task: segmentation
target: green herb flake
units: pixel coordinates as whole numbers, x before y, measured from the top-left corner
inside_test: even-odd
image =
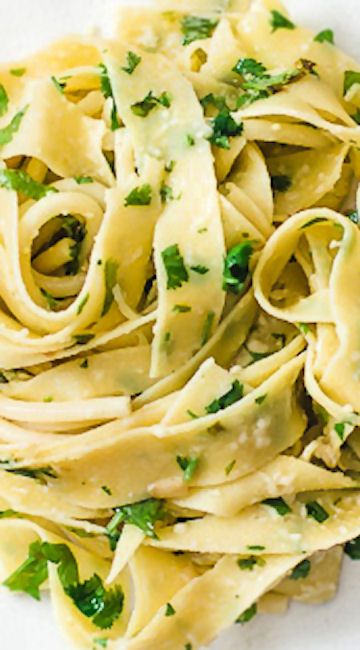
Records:
[[[214,321],[216,316],[214,312],[210,311],[207,315],[205,319],[201,337],[201,346],[203,346],[207,343],[211,336]]]
[[[171,604],[172,603],[167,603],[165,612],[165,616],[168,617],[174,616],[176,613],[175,609],[174,608]]]
[[[24,467],[20,468],[6,468],[5,471],[16,475],[35,480],[43,485],[47,485],[47,478],[57,479],[58,476],[54,469],[49,466],[45,467],[33,468]]]
[[[346,543],[344,549],[345,553],[353,560],[360,560],[360,536]]]
[[[7,112],[9,103],[9,99],[6,91],[3,85],[1,83],[0,86],[0,117],[2,117]]]
[[[22,68],[16,68],[10,69],[10,74],[16,77],[22,77],[26,72],[26,68],[24,67]]]
[[[256,404],[261,405],[265,400],[267,396],[267,394],[265,394],[260,396],[256,398],[255,397],[255,402]]]
[[[175,199],[174,195],[173,190],[170,186],[164,183],[161,185],[160,192],[161,202],[163,203],[167,203]]]
[[[114,97],[110,78],[107,67],[102,63],[99,65],[100,75],[100,87],[105,99],[112,98],[111,123],[111,130],[114,131],[120,128],[120,123],[117,111],[116,103]]]
[[[117,282],[117,278],[119,263],[115,260],[110,259],[106,261],[104,268],[105,294],[103,306],[101,314],[102,317],[106,315],[109,311],[113,303],[114,299],[113,290]]]
[[[231,115],[229,109],[224,109],[218,113],[218,115],[213,119],[211,123],[213,131],[211,136],[209,138],[210,143],[222,149],[230,149],[230,137],[233,137],[241,135],[244,127],[242,122],[237,123]]]
[[[13,137],[18,131],[20,127],[23,118],[27,110],[27,107],[17,113],[16,113],[8,125],[0,129],[0,147],[10,143],[12,141]],[[18,174],[24,174],[26,173],[21,171],[15,170],[1,170],[2,172],[6,171],[11,172]]]
[[[174,244],[163,250],[161,253],[162,260],[164,265],[167,277],[167,289],[176,289],[181,287],[183,283],[188,282],[189,278],[189,275],[177,244]]]
[[[121,68],[123,71],[130,75],[134,74],[133,73],[140,63],[142,58],[132,51],[128,51],[127,56],[127,64]]]
[[[195,413],[189,409],[186,411],[190,418],[193,419],[198,419],[200,416]]]
[[[110,488],[107,486],[105,485],[101,487],[102,491],[109,496],[112,496],[112,492]]]
[[[155,524],[164,518],[165,514],[164,505],[162,501],[155,499],[150,499],[144,501],[129,505],[122,506],[115,509],[115,514],[109,523],[106,528],[111,550],[115,550],[119,538],[121,534],[119,530],[120,525],[126,523],[134,525],[144,532],[146,536],[156,540]]]
[[[148,184],[144,184],[144,185],[136,187],[131,191],[125,199],[124,203],[125,207],[134,206],[147,206],[151,204],[152,198],[152,187]]]
[[[251,77],[260,77],[266,74],[267,70],[265,66],[260,62],[252,58],[241,58],[235,65],[232,70],[234,72],[246,78]]]
[[[307,516],[312,518],[316,520],[320,524],[324,523],[330,516],[326,510],[316,501],[310,501],[306,505]]]
[[[324,29],[317,34],[314,39],[315,42],[324,43],[326,42],[331,44],[334,45],[334,34],[333,30],[329,29]]]
[[[80,368],[85,369],[87,369],[89,366],[89,361],[86,357],[80,364]]]
[[[236,623],[244,624],[250,621],[256,616],[257,612],[257,604],[255,603],[241,614],[236,621]]]
[[[199,275],[205,275],[209,272],[209,268],[203,265],[199,265],[194,265],[190,267],[191,270]]]
[[[336,433],[341,441],[344,441],[345,432],[346,424],[348,423],[344,422],[340,422],[335,424],[334,429]]]
[[[74,179],[78,185],[90,184],[94,183],[94,179],[88,176],[75,176]]]
[[[55,298],[52,294],[43,288],[41,288],[40,291],[45,300],[46,300],[48,307],[51,311],[55,311],[57,309],[59,302],[59,300]]]
[[[183,472],[183,478],[185,482],[190,482],[199,465],[199,458],[195,457],[189,457],[177,456],[176,461],[180,468]]]
[[[309,574],[311,570],[311,562],[307,559],[305,559],[296,566],[289,577],[291,580],[295,580],[296,581],[301,579],[305,579]]]
[[[225,259],[223,275],[223,289],[236,295],[239,295],[244,289],[246,281],[249,275],[249,266],[251,258],[254,252],[253,242],[247,241],[239,244],[230,249]]]
[[[0,187],[17,192],[22,193],[26,196],[35,200],[39,200],[48,194],[58,192],[55,188],[44,185],[36,181],[29,175],[25,171],[9,169],[0,169]],[[1,140],[1,133],[0,138]]]
[[[292,512],[291,508],[289,506],[285,500],[281,497],[277,497],[279,498],[269,498],[262,501],[263,504],[270,507],[274,508],[276,511],[280,516],[284,516]]]
[[[173,307],[172,311],[176,313],[187,313],[191,311],[192,309],[190,306],[186,305],[177,304]]]
[[[50,403],[54,401],[54,398],[52,396],[48,396],[44,398],[43,401],[45,403]]]
[[[292,182],[290,178],[286,175],[276,175],[271,177],[271,185],[274,192],[285,192],[289,190],[292,184]]]
[[[80,302],[77,310],[77,314],[80,315],[88,302],[90,295],[88,292]]]
[[[272,34],[279,29],[286,29],[293,30],[296,28],[294,23],[291,21],[277,10],[271,10],[270,24],[272,29]]]
[[[233,460],[226,466],[225,471],[225,475],[228,476],[229,476],[232,471],[233,470],[235,466],[237,461],[235,460]]]
[[[243,570],[253,571],[254,567],[257,566],[265,566],[266,562],[262,558],[253,556],[251,556],[246,558],[242,558],[237,561],[237,563],[240,569]]]
[[[94,639],[94,641],[93,641],[95,645],[101,648],[107,648],[108,643],[108,639],[102,638],[96,638],[98,639]]]
[[[170,108],[171,104],[171,97],[167,92],[163,92],[160,96],[155,96],[151,90],[145,97],[144,99],[131,105],[131,112],[138,117],[144,118],[148,116],[150,112],[154,110],[157,107],[161,106],[165,108]]]
[[[77,345],[85,345],[90,342],[94,337],[95,339],[95,334],[89,333],[82,333],[80,334],[76,334],[72,337],[74,341]]]
[[[0,519],[11,518],[17,518],[22,516],[17,512],[11,509],[6,509],[8,510],[0,511]]]
[[[310,328],[308,324],[306,323],[297,323],[297,326],[301,333],[305,336],[310,332]]]
[[[345,215],[346,216],[351,220],[354,224],[359,225],[360,221],[360,217],[358,211],[356,210],[354,210]],[[359,118],[360,116],[360,110],[359,112]]]
[[[55,76],[51,76],[51,80],[58,91],[59,93],[64,94],[64,92],[66,87],[66,83],[67,82],[58,80]]]
[[[225,409],[232,405],[238,401],[243,398],[244,390],[243,385],[237,380],[235,380],[232,385],[231,389],[226,393],[209,404],[205,409],[207,414],[213,414]]]
[[[360,84],[360,72],[356,71],[346,70],[344,76],[344,84],[343,93],[345,96],[350,89],[351,89],[354,84]]]
[[[186,135],[187,143],[188,144],[190,148],[191,147],[195,146],[195,139],[193,135],[189,134]]]
[[[328,220],[327,218],[323,217],[314,217],[314,218],[304,224],[300,227],[300,230],[303,230],[314,225],[327,222]]]
[[[184,46],[188,45],[197,40],[203,40],[211,37],[219,21],[216,19],[212,19],[201,17],[188,15],[183,18],[181,26],[182,32],[184,37],[183,42]]]

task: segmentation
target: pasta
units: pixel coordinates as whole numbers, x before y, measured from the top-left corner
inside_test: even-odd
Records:
[[[360,559],[360,344],[358,335],[360,259],[360,98],[360,66],[336,48],[331,29],[316,35],[294,24],[278,0],[151,0],[145,7],[127,6],[119,11],[111,40],[98,37],[65,39],[27,60],[0,69],[0,258],[0,580],[13,592],[25,592],[37,600],[49,590],[60,628],[76,646],[85,650],[195,650],[208,644],[235,621],[242,625],[261,612],[283,613],[291,599],[319,604],[335,596],[344,551],[354,559]]]

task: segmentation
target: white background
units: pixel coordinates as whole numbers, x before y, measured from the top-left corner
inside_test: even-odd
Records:
[[[288,614],[284,617],[259,616],[244,627],[237,625],[227,632],[214,644],[212,650],[360,650],[359,604],[360,600],[360,564],[346,559],[339,594],[336,600],[324,606],[292,605]],[[119,6],[120,0],[36,0],[0,0],[0,60],[13,60],[29,53],[63,34],[90,30],[93,25],[110,25],[112,8]],[[1,588],[0,597],[0,650],[67,650],[71,646],[60,637],[53,619],[53,615],[48,603],[40,605],[26,597],[10,595]],[[334,29],[337,43],[355,57],[360,60],[360,43],[359,0],[286,0],[287,4],[295,19],[319,31],[330,26]],[[201,602],[193,616],[201,615]]]

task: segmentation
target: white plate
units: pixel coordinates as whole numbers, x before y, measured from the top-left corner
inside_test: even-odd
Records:
[[[358,606],[360,575],[360,564],[346,559],[338,597],[328,605],[318,606],[292,605],[288,614],[283,617],[259,616],[244,627],[237,625],[230,629],[212,646],[213,650],[357,650],[360,646],[360,632]],[[54,3],[48,0],[0,0],[0,60],[13,60],[30,52],[64,34],[88,30],[94,25],[108,24],[111,9],[119,5],[120,0],[64,0]],[[57,629],[49,603],[39,604],[26,597],[12,595],[1,588],[0,601],[0,648],[11,650],[66,650],[70,645],[62,639]],[[318,30],[330,27],[335,30],[337,43],[360,61],[359,25],[358,16],[359,0],[287,0],[287,4],[296,20]],[[193,616],[201,615],[201,602]]]

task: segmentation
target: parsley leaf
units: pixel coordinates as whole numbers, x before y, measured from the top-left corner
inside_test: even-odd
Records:
[[[171,97],[167,92],[163,92],[160,96],[156,97],[151,90],[145,97],[144,99],[131,105],[131,109],[134,115],[142,118],[147,117],[149,113],[157,107],[162,106],[168,109],[171,105]]]
[[[120,535],[119,526],[124,523],[128,523],[138,527],[141,530],[149,537],[153,539],[158,539],[155,530],[155,525],[157,521],[164,519],[165,514],[164,505],[162,501],[155,499],[151,499],[129,505],[122,506],[115,509],[115,514],[109,523],[106,528],[111,550],[115,550]]]
[[[211,335],[213,325],[215,317],[215,313],[211,311],[207,314],[203,328],[201,341],[201,345],[204,346],[208,341]]]
[[[127,65],[122,67],[121,69],[125,72],[130,75],[133,74],[133,73],[142,60],[140,56],[139,56],[135,53],[131,51],[128,51],[127,56]]]
[[[102,629],[110,629],[123,611],[124,595],[120,587],[117,586],[107,591],[105,588],[101,579],[96,573],[90,578],[82,583],[76,582],[65,589],[66,593],[71,598],[78,609],[87,617],[92,619],[93,624]]]
[[[203,40],[211,37],[219,21],[216,19],[210,19],[202,17],[188,15],[183,18],[181,28],[184,36],[183,41],[183,45],[188,45],[197,40]]]
[[[90,297],[90,295],[88,292],[80,302],[77,310],[77,314],[80,315],[82,312],[88,301]]]
[[[55,193],[58,191],[56,188],[47,186],[34,180],[31,176],[24,171],[11,169],[0,169],[0,186],[10,190],[20,192],[32,199],[38,200],[50,193]]]
[[[257,605],[255,602],[252,606],[247,609],[241,614],[236,621],[236,623],[244,624],[248,622],[254,618],[257,613]]]
[[[190,269],[194,272],[200,275],[204,275],[208,273],[210,269],[203,265],[195,265],[190,267]]]
[[[346,543],[344,549],[346,554],[353,560],[360,560],[360,536]]]
[[[344,439],[346,424],[349,424],[346,422],[340,422],[335,424],[334,429],[338,436],[341,441],[345,440]]]
[[[218,412],[227,408],[238,401],[243,398],[243,385],[237,380],[235,380],[232,385],[231,389],[226,393],[209,404],[205,409],[208,414],[213,414]]]
[[[124,203],[125,207],[134,206],[147,206],[151,204],[152,198],[152,189],[149,184],[145,184],[134,188],[125,199]]]
[[[2,117],[6,113],[8,109],[9,99],[6,91],[3,85],[1,83],[0,86],[0,117]]]
[[[115,100],[113,93],[111,82],[109,75],[108,70],[104,63],[99,64],[100,76],[100,82],[101,90],[105,98],[105,99],[112,98],[111,123],[111,130],[114,131],[120,128],[120,123],[117,111]]]
[[[260,62],[252,58],[241,58],[235,65],[232,70],[245,78],[249,77],[262,77],[267,71],[266,67]]]
[[[36,600],[40,600],[40,594],[39,587],[44,583],[48,576],[48,567],[46,558],[44,558],[41,552],[41,542],[35,542],[29,546],[29,553],[28,557],[20,567],[7,578],[3,584],[12,591],[20,591],[26,593]]]
[[[291,508],[289,506],[286,502],[282,497],[277,497],[279,498],[269,498],[262,501],[263,504],[268,506],[274,508],[280,516],[284,516],[292,512]]]
[[[10,70],[10,74],[16,77],[22,77],[26,72],[26,68],[24,67],[22,68],[14,68]]]
[[[105,295],[101,317],[105,316],[109,311],[111,307],[114,300],[113,290],[117,282],[117,275],[119,266],[118,262],[112,259],[106,261],[104,268],[105,290]]]
[[[50,310],[55,311],[59,303],[59,300],[54,297],[51,293],[46,290],[42,288],[41,287],[40,291],[47,303]]]
[[[175,609],[174,608],[171,604],[172,603],[167,603],[166,607],[165,616],[168,617],[174,616],[176,613]]]
[[[354,210],[345,215],[346,216],[355,224],[358,225],[360,222],[360,216],[357,210]],[[359,118],[360,116],[360,111],[359,113]]]
[[[59,81],[55,76],[51,76],[51,80],[58,91],[59,93],[63,94],[66,87],[66,82],[64,81]]]
[[[273,10],[269,13],[271,13],[270,22],[272,29],[273,34],[278,29],[284,29],[295,30],[295,24],[287,18],[277,10]]]
[[[251,571],[253,570],[255,566],[265,566],[265,559],[264,561],[261,557],[249,556],[251,557],[243,558],[239,559],[237,563],[240,569],[243,570],[247,570]]]
[[[237,461],[234,458],[225,468],[225,475],[228,476],[229,476],[232,471],[233,470],[235,466]]]
[[[347,93],[351,88],[354,84],[360,84],[360,72],[347,70],[344,75],[344,89],[343,94],[346,95]]]
[[[175,199],[174,195],[173,190],[171,187],[164,183],[162,183],[160,190],[160,195],[162,203],[166,203],[171,201]]]
[[[245,283],[249,273],[249,263],[254,251],[253,242],[247,241],[239,244],[230,249],[225,259],[223,277],[223,289],[237,295],[244,289]]]
[[[267,394],[265,394],[260,396],[256,398],[255,397],[255,402],[256,404],[261,405],[265,400],[267,396]]]
[[[222,149],[230,149],[230,143],[229,138],[240,135],[243,131],[243,124],[242,122],[238,124],[231,115],[229,109],[222,109],[212,121],[213,134],[209,138],[210,143]]]
[[[274,192],[285,192],[289,190],[292,184],[292,182],[289,176],[285,175],[276,175],[271,177],[271,186]]]
[[[296,566],[289,577],[291,580],[295,580],[304,579],[308,576],[311,570],[311,562],[307,559],[305,559]]]
[[[29,468],[25,467],[21,468],[9,468],[4,471],[24,477],[33,479],[44,485],[48,484],[46,478],[51,478],[55,479],[59,477],[58,476],[53,468],[49,467]]]
[[[328,222],[328,219],[324,217],[314,217],[314,218],[310,220],[301,226],[300,229],[303,230],[316,224]]]
[[[199,459],[195,457],[189,457],[177,456],[176,461],[183,472],[183,478],[186,483],[192,480],[193,476],[199,465]]]
[[[325,522],[330,516],[326,510],[316,501],[311,501],[306,504],[306,509],[308,517],[311,517],[316,520],[320,524]]]
[[[161,255],[167,276],[167,289],[176,289],[182,286],[182,284],[189,280],[189,275],[184,263],[183,257],[181,256],[179,248],[177,244],[170,246],[162,251]]]
[[[321,31],[315,36],[314,41],[317,42],[322,43],[327,42],[331,44],[334,44],[334,34],[333,30],[329,29],[326,29]]]
[[[27,107],[22,110],[15,114],[15,115],[7,126],[0,129],[0,146],[3,146],[11,142],[15,133],[17,133],[20,127],[23,118],[26,112]]]
[[[94,183],[94,182],[93,178],[86,176],[75,176],[74,179],[76,182],[76,183],[80,185],[85,184],[90,184]]]
[[[89,342],[94,338],[95,338],[95,334],[91,333],[84,333],[80,334],[76,334],[72,337],[77,345],[85,345]]]
[[[175,304],[172,310],[173,312],[182,313],[186,313],[191,311],[193,309],[189,306],[187,305]]]

